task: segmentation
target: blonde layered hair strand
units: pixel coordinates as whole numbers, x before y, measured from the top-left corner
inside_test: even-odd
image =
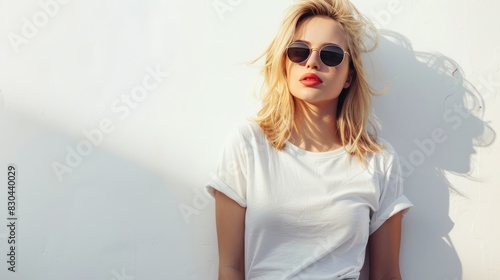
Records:
[[[383,146],[377,142],[376,129],[370,117],[372,104],[371,97],[375,93],[369,85],[365,76],[361,54],[373,50],[378,44],[377,31],[371,22],[357,10],[355,6],[347,0],[302,0],[290,7],[283,20],[277,35],[264,52],[254,62],[265,56],[265,63],[262,70],[264,78],[264,95],[262,99],[262,107],[256,118],[250,119],[259,125],[268,140],[275,149],[282,150],[285,146],[293,126],[294,106],[294,100],[289,91],[286,80],[287,75],[285,50],[292,41],[298,25],[305,19],[315,16],[325,16],[331,18],[340,23],[345,32],[350,55],[350,68],[353,72],[353,80],[349,88],[342,91],[339,97],[337,112],[337,128],[342,144],[350,154],[362,161],[366,158],[366,154],[382,150]]]

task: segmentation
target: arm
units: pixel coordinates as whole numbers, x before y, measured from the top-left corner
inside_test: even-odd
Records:
[[[402,212],[399,212],[384,222],[376,231],[372,233],[369,240],[370,270],[370,280],[402,280],[399,265],[399,259],[401,232]]]
[[[222,193],[215,190],[216,216],[216,222],[219,257],[219,280],[245,280],[244,248],[245,217],[246,209],[242,207],[233,200]]]

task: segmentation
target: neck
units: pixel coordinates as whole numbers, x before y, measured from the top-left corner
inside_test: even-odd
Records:
[[[295,104],[294,123],[289,141],[293,144],[303,149],[314,152],[319,152],[332,150],[340,148],[342,145],[337,130],[337,120],[336,116],[337,108],[337,100],[315,104],[308,103],[295,98]]]

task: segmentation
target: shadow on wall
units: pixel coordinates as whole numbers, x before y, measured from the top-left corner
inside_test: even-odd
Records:
[[[380,135],[391,143],[398,152],[402,166],[405,185],[405,193],[415,206],[409,212],[404,220],[401,260],[403,279],[462,279],[462,265],[453,243],[448,235],[455,225],[449,216],[449,207],[450,199],[463,196],[467,188],[471,187],[473,183],[462,186],[453,186],[445,176],[445,171],[470,179],[476,165],[475,148],[491,145],[495,139],[495,133],[482,119],[485,106],[479,92],[464,79],[463,73],[458,64],[442,54],[434,53],[414,52],[408,39],[396,32],[381,30],[380,47],[373,53],[372,62],[373,70],[377,69],[373,78],[375,88],[380,90],[387,86],[388,90],[385,95],[373,98],[375,114],[381,124]],[[373,71],[368,64],[368,72]]]
[[[79,165],[75,165],[76,153],[68,153],[68,147],[79,152],[78,144],[86,140],[73,137],[37,120],[17,114],[5,114],[0,107],[0,130],[8,136],[0,142],[16,152],[10,157],[2,155],[3,166],[12,163],[3,161],[11,157],[18,170],[16,198],[20,201],[18,234],[21,245],[17,248],[16,255],[22,259],[22,266],[18,266],[16,272],[19,277],[9,278],[7,269],[0,270],[0,279],[52,279],[56,280],[71,279],[75,280],[86,279],[130,280],[134,279],[187,279],[194,269],[192,262],[196,249],[189,237],[189,229],[178,211],[178,201],[170,190],[186,183],[163,177],[125,156],[101,147],[95,147],[88,150]],[[63,182],[59,182],[51,166],[54,160],[64,162],[65,157],[73,162],[71,173],[65,173]],[[5,247],[7,235],[0,235],[0,246]],[[113,145],[110,139],[106,139],[109,145]]]

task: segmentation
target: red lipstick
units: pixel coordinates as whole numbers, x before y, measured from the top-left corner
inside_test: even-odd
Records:
[[[299,81],[306,86],[313,87],[311,86],[315,86],[323,82],[322,81],[317,75],[316,75],[312,73],[307,73],[302,76]]]

